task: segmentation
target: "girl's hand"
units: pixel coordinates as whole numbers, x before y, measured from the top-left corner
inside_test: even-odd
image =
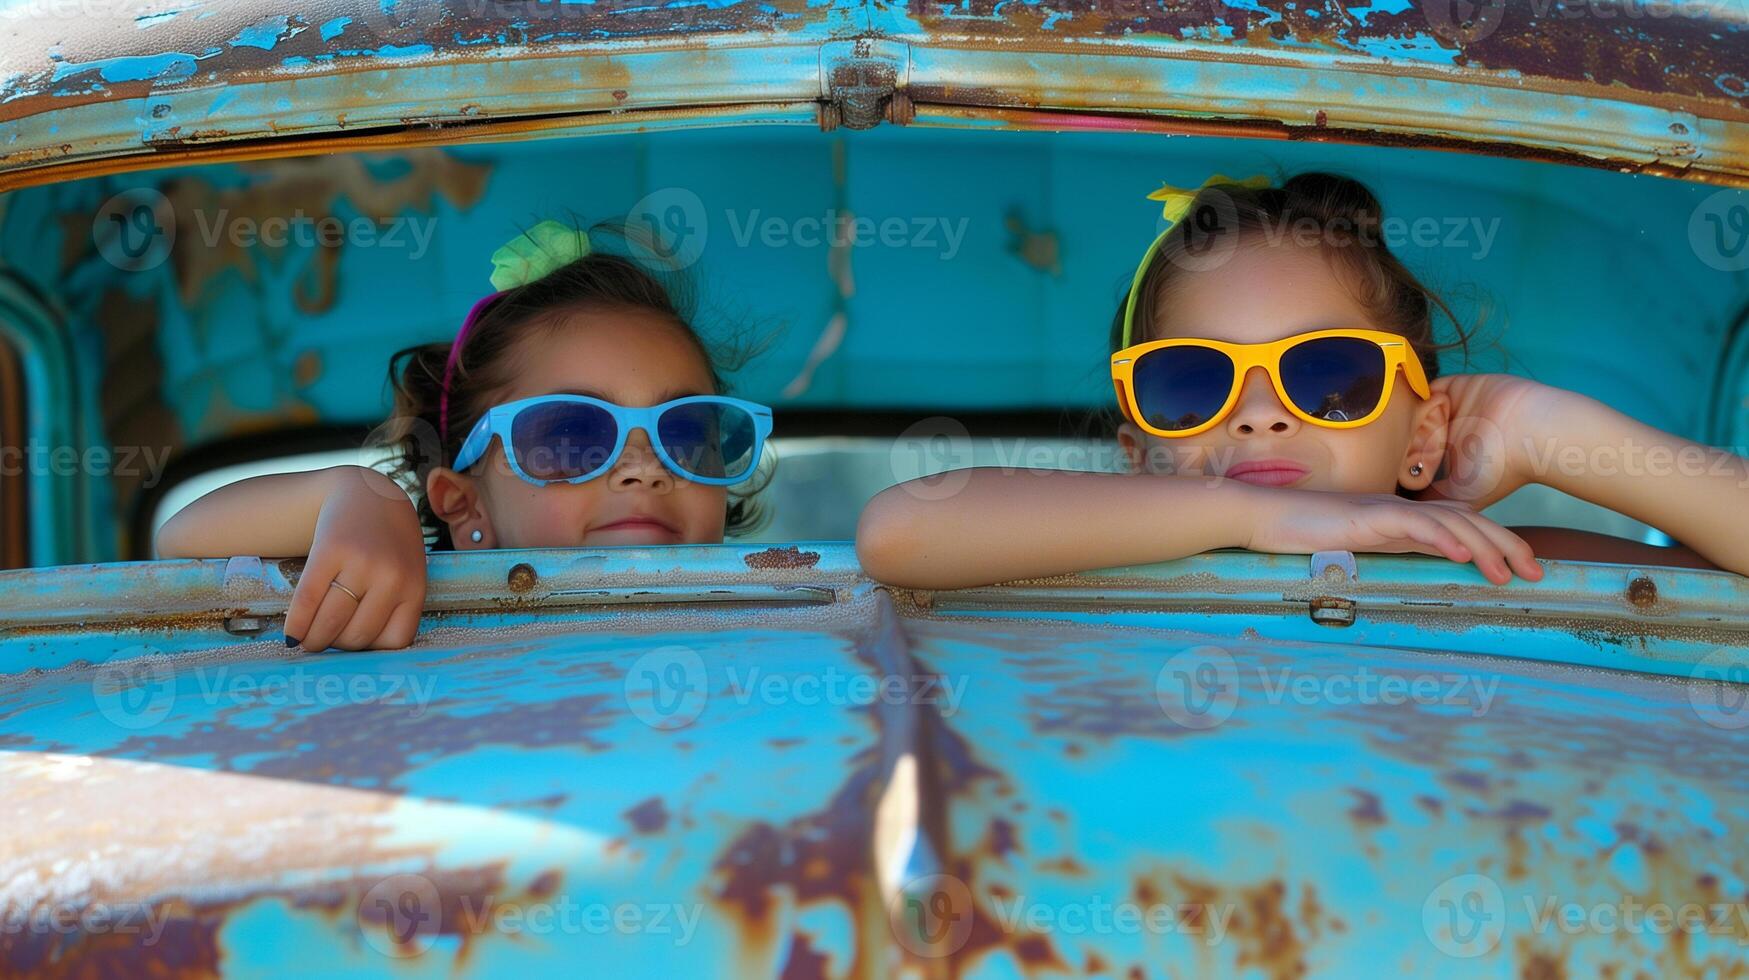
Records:
[[[1397,553],[1412,552],[1445,557],[1460,563],[1473,563],[1492,584],[1506,584],[1515,574],[1533,582],[1544,574],[1529,545],[1519,536],[1458,501],[1411,501],[1393,494],[1343,494],[1318,491],[1266,489],[1257,495],[1256,521],[1247,549],[1255,551],[1292,554],[1308,554],[1325,550]]]
[[[313,652],[335,647],[348,650],[404,648],[413,641],[423,609],[426,585],[426,556],[418,517],[407,494],[384,474],[356,467],[339,470],[321,508],[307,561],[294,593],[284,626],[287,643]],[[332,586],[336,581],[358,597]]]
[[[1522,377],[1503,374],[1461,374],[1435,378],[1430,385],[1435,393],[1443,392],[1452,403],[1443,474],[1420,497],[1425,500],[1447,499],[1461,501],[1480,511],[1530,482],[1540,482],[1531,452],[1560,400],[1572,394]]]

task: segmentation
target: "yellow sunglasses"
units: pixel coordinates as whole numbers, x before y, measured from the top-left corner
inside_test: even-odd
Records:
[[[1216,426],[1233,410],[1250,369],[1263,367],[1283,405],[1306,423],[1336,429],[1355,428],[1377,420],[1388,405],[1399,367],[1407,377],[1410,387],[1424,399],[1430,397],[1429,383],[1420,360],[1403,336],[1375,330],[1338,328],[1313,331],[1266,343],[1248,344],[1185,338],[1151,341],[1127,347],[1111,356],[1111,374],[1120,408],[1127,419],[1153,435],[1176,438],[1198,435]]]

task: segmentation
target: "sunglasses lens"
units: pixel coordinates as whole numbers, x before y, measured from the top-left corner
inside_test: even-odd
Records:
[[[1336,422],[1355,421],[1366,417],[1379,405],[1386,377],[1385,353],[1378,344],[1356,338],[1326,337],[1297,344],[1283,353],[1280,362],[1280,375],[1283,388],[1299,409],[1312,417]]]
[[[1227,355],[1207,347],[1179,346],[1162,348],[1143,354],[1134,362],[1132,376],[1136,403],[1143,421],[1157,430],[1173,431],[1193,428],[1207,421],[1225,404],[1233,386],[1234,364]]]
[[[710,479],[738,480],[748,475],[757,462],[754,451],[757,434],[756,420],[751,413],[735,405],[715,402],[691,402],[668,408],[657,420],[658,435],[662,448],[678,467],[688,475]]]
[[[596,473],[606,465],[617,441],[617,425],[611,413],[596,405],[573,402],[549,402],[525,408],[514,417],[511,429],[511,440],[518,464],[529,477],[540,480],[568,480]]]

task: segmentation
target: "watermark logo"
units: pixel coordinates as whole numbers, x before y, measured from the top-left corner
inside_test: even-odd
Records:
[[[1489,0],[1473,3],[1462,0],[1424,0],[1420,6],[1433,33],[1444,40],[1463,46],[1484,40],[1499,28],[1505,18],[1505,0]]]
[[[1237,227],[1237,208],[1231,196],[1217,187],[1202,189],[1191,207],[1180,220],[1182,225],[1183,247],[1169,252],[1169,260],[1173,266],[1187,272],[1210,271],[1224,266],[1238,248],[1238,236],[1233,233]],[[1165,219],[1156,218],[1156,234],[1167,229]]]
[[[379,881],[361,899],[356,915],[361,933],[372,947],[385,956],[403,958],[418,956],[431,946],[442,925],[441,899],[435,885],[425,876],[414,874],[398,874]]]
[[[158,724],[168,716],[176,700],[175,674],[162,659],[162,652],[150,646],[134,646],[119,652],[118,659],[100,668],[93,681],[93,695],[99,711],[107,720],[123,729],[138,730]]]
[[[114,267],[127,272],[143,272],[157,267],[166,260],[176,239],[177,228],[174,209],[168,198],[154,188],[135,188],[114,195],[101,206],[93,218],[92,230],[93,240],[99,254]]]
[[[1499,885],[1489,876],[1478,874],[1465,874],[1446,879],[1430,893],[1424,903],[1422,913],[1423,928],[1428,938],[1442,953],[1455,958],[1472,958],[1487,954],[1497,947],[1505,932],[1505,900]]]
[[[1736,272],[1749,269],[1749,192],[1736,189],[1723,189],[1702,200],[1691,214],[1688,229],[1691,247],[1698,258],[1709,267],[1722,272]]]
[[[627,671],[624,682],[626,701],[633,715],[652,728],[667,730],[683,728],[695,721],[703,711],[708,700],[708,677],[703,660],[695,650],[682,645],[671,645],[655,649],[639,657]]]
[[[633,233],[634,251],[640,259],[648,252],[647,262],[661,268],[684,270],[699,260],[709,239],[709,222],[704,203],[698,194],[687,188],[669,187],[650,193],[637,202],[628,212],[626,223]]]
[[[963,490],[971,479],[969,469],[975,456],[969,432],[962,422],[950,417],[936,416],[913,423],[894,441],[889,453],[889,464],[894,478],[901,483],[907,493],[919,499],[932,501],[951,498]]]
[[[964,882],[952,875],[936,874],[912,879],[894,897],[891,920],[894,937],[904,949],[919,957],[934,958],[951,956],[964,947],[971,934],[973,921],[973,903],[970,891]]]
[[[1688,690],[1691,707],[1706,725],[1725,730],[1738,730],[1749,726],[1749,649],[1718,648],[1698,663],[1691,672]]]
[[[1221,647],[1206,645],[1192,648],[1174,655],[1156,674],[1154,695],[1168,718],[1181,727],[1194,730],[1208,730],[1220,725],[1233,715],[1239,699],[1238,669],[1233,657]]]

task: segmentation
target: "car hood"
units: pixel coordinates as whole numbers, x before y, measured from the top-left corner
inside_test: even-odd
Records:
[[[862,578],[847,545],[499,552],[433,557],[428,615],[416,644],[401,651],[288,655],[274,624],[301,566],[243,559],[50,569],[0,574],[0,779],[9,832],[0,859],[0,964],[17,971],[569,974],[580,961],[610,972],[835,975],[1125,971],[1170,961],[1207,972],[1345,975],[1383,961],[1411,971],[1621,968],[1680,975],[1738,962],[1749,860],[1733,843],[1749,828],[1749,706],[1737,678],[1749,616],[1742,579],[1719,573],[1550,562],[1543,582],[1496,588],[1450,563],[1404,558],[1290,557],[1219,553],[1170,564],[944,594],[888,590]],[[1709,910],[1691,930],[1564,931],[1560,916],[1621,904]]]

